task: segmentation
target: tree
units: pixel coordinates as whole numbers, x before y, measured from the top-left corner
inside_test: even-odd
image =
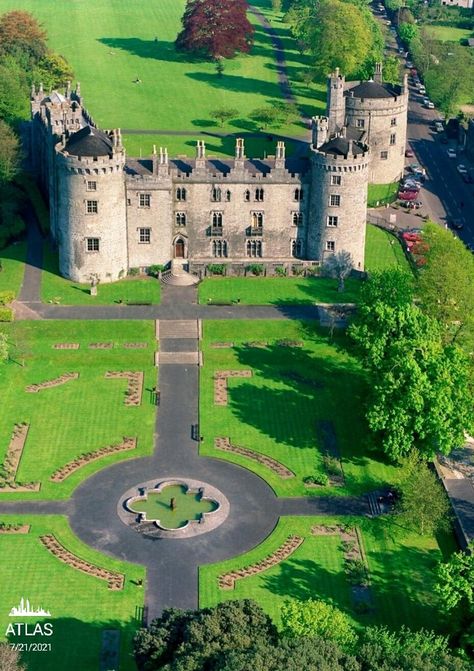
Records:
[[[262,643],[276,644],[277,631],[270,619],[256,603],[250,600],[222,602],[215,607],[192,611],[182,611],[175,609],[166,609],[162,616],[151,623],[148,629],[140,629],[135,637],[134,644],[135,657],[139,668],[158,669],[178,671],[200,671],[204,668],[211,668],[215,659],[231,650],[243,650]]]
[[[367,414],[368,424],[384,451],[395,460],[407,455],[416,447],[424,457],[430,457],[437,451],[448,453],[463,443],[465,431],[471,430],[473,423],[473,400],[468,359],[456,345],[443,345],[441,337],[441,328],[438,322],[425,314],[410,299],[410,286],[400,271],[386,271],[370,277],[363,292],[357,317],[349,332],[356,344],[360,358],[370,377],[370,390]],[[394,281],[398,276],[402,284],[397,288]]]
[[[474,543],[471,544],[467,551],[460,551],[453,553],[448,562],[439,564],[437,571],[437,582],[435,586],[435,590],[438,594],[446,611],[451,611],[456,607],[461,606],[466,610],[470,610],[474,612]]]
[[[396,84],[400,82],[401,62],[396,56],[390,56],[385,58],[383,64],[383,77],[384,81],[392,84]]]
[[[450,232],[432,223],[428,223],[424,228],[423,237],[427,247],[426,263],[420,271],[418,286],[421,305],[426,313],[440,322],[443,327],[443,341],[447,343],[459,342],[470,353],[474,344],[474,258],[462,241]]]
[[[33,15],[28,12],[18,10],[14,10],[6,13],[0,16],[0,56],[11,55],[15,56],[18,52],[22,52],[27,55],[33,62],[37,62],[47,53],[46,38],[46,33]]]
[[[72,80],[74,76],[73,70],[65,58],[58,54],[49,51],[38,63],[35,73],[35,80],[43,83],[45,90],[49,91],[58,88],[64,88],[68,81]]]
[[[424,535],[433,535],[438,531],[449,529],[449,521],[451,517],[451,508],[445,492],[435,473],[429,469],[426,463],[421,460],[416,451],[402,461],[402,475],[398,486],[401,498],[397,507],[401,520],[409,527]]]
[[[0,182],[7,182],[12,180],[17,173],[19,166],[19,142],[18,138],[14,132],[5,122],[0,119]]]
[[[409,45],[411,41],[417,37],[419,33],[419,29],[416,24],[403,22],[398,25],[398,33],[400,37],[405,44]]]
[[[250,115],[250,118],[257,122],[262,130],[263,130],[270,126],[278,127],[295,119],[298,115],[298,110],[295,104],[278,101],[271,106],[263,107],[255,109]]]
[[[282,631],[283,635],[291,638],[312,637],[317,637],[336,642],[343,647],[350,648],[355,644],[357,637],[349,619],[342,611],[332,605],[320,600],[310,599],[306,601],[293,600],[285,602],[281,609]]]
[[[452,43],[447,43],[446,45],[442,44],[440,48],[434,50],[436,53],[432,67],[425,74],[425,81],[429,89],[432,99],[445,115],[449,117],[457,112],[464,97],[471,99],[474,82],[474,58],[466,48]]]
[[[176,38],[176,48],[192,53],[204,55],[214,60],[221,58],[232,58],[238,52],[248,52],[252,46],[254,29],[248,20],[246,14],[248,5],[245,0],[188,0],[182,20],[183,29]]]
[[[343,293],[345,286],[344,281],[350,274],[354,266],[352,257],[350,253],[343,250],[327,258],[323,266],[323,272],[331,277],[338,279],[338,291]]]
[[[28,83],[25,72],[19,64],[11,57],[6,57],[0,64],[0,118],[10,125],[16,124],[20,121],[28,119],[29,115]]]
[[[19,652],[12,647],[9,643],[0,643],[0,671],[25,671],[25,667],[21,664]]]
[[[365,671],[388,671],[392,670],[403,671],[469,671],[470,663],[453,655],[449,648],[447,639],[428,630],[412,631],[403,625],[398,633],[381,626],[366,627],[362,633],[357,655]]]
[[[224,123],[229,120],[234,119],[239,116],[239,111],[234,108],[218,108],[210,113],[211,118],[216,119],[221,127]]]

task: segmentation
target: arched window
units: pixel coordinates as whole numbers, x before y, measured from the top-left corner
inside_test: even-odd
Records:
[[[213,212],[212,215],[212,226],[215,227],[222,227],[223,218],[221,212]]]
[[[302,254],[302,241],[300,240],[292,240],[291,246],[291,250],[292,256],[296,258],[300,258]]]
[[[259,202],[262,202],[264,199],[264,189],[262,188],[257,188],[255,191],[255,200]]]
[[[186,189],[183,187],[178,187],[176,191],[176,200],[179,201],[186,201]]]
[[[298,202],[300,202],[303,198],[303,190],[300,188],[296,188],[294,191],[294,200]]]
[[[212,256],[218,258],[227,257],[227,242],[223,240],[212,240]]]
[[[251,201],[250,200],[250,192],[247,188],[244,193],[244,200],[247,202]]]
[[[213,187],[211,193],[211,200],[214,202],[220,202],[221,200],[221,189],[218,187]]]
[[[292,217],[292,224],[295,226],[301,226],[302,224],[302,214],[298,212],[293,212]]]
[[[231,201],[231,192],[232,191],[228,190],[226,192],[226,200],[227,202]]]
[[[253,212],[251,216],[251,224],[252,228],[261,228],[263,225],[263,213],[261,212]]]
[[[186,226],[186,214],[182,212],[177,212],[176,215],[176,224],[178,227],[182,227]]]

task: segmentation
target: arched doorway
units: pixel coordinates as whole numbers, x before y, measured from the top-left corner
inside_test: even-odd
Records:
[[[185,244],[183,239],[181,238],[177,238],[174,244],[174,258],[185,258]]]

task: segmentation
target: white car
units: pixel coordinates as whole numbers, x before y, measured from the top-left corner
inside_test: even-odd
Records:
[[[424,86],[420,84],[419,86],[418,84],[418,93],[422,95],[424,95],[426,92],[426,90]]]
[[[463,164],[460,164],[457,166],[457,170],[460,175],[463,175],[468,173],[467,167]]]
[[[433,109],[435,108],[434,103],[428,100],[425,104],[425,107],[428,109]]]
[[[457,155],[456,150],[452,148],[449,148],[447,151],[447,156],[451,159],[455,159]]]
[[[411,61],[407,61],[406,63],[406,67],[410,69],[413,68],[413,63]]]

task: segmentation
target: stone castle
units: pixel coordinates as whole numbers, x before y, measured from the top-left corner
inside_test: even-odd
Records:
[[[240,273],[250,262],[264,265],[270,274],[277,266],[298,267],[324,261],[329,255],[343,250],[351,253],[355,268],[363,271],[368,183],[391,183],[403,175],[406,136],[408,89],[406,77],[402,86],[383,83],[381,65],[377,65],[373,81],[346,82],[337,70],[327,78],[327,115],[312,118],[312,140],[306,156],[286,158],[284,142],[278,140],[275,155],[262,159],[247,159],[243,139],[236,139],[235,159],[206,157],[205,143],[198,140],[195,158],[168,156],[166,149],[154,150],[150,158],[127,158],[119,130],[100,131],[83,105],[79,84],[74,92],[69,85],[64,94],[31,90],[30,162],[49,204],[52,236],[59,249],[60,274],[79,282],[114,281],[126,275],[132,267],[144,271],[152,265],[176,264],[201,275],[208,264],[226,263],[229,273]]]

